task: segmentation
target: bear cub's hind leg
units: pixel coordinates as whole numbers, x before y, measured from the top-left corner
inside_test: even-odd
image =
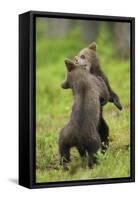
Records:
[[[67,145],[63,143],[61,144],[60,145],[60,150],[59,148],[60,154],[60,164],[63,165],[64,169],[67,170],[68,170],[68,168],[67,163],[70,162],[70,149],[69,145]]]

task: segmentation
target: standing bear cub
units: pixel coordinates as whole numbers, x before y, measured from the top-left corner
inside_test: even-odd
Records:
[[[100,106],[100,99],[101,97],[107,101],[109,101],[109,94],[106,85],[102,79],[99,79],[92,75],[86,70],[85,70],[80,66],[75,64],[70,60],[66,58],[65,62],[67,70],[67,76],[65,82],[61,85],[63,89],[71,88],[74,98],[74,103],[72,108],[72,112],[70,118],[70,120],[66,126],[61,130],[59,140],[59,151],[61,158],[61,163],[66,170],[67,166],[66,163],[70,161],[70,151],[71,147],[76,147],[81,157],[85,157],[88,153],[88,166],[91,168],[96,160],[95,155],[98,150],[101,146],[101,142],[99,134],[97,130],[98,125],[101,111]]]
[[[105,83],[108,89],[108,91],[110,96],[109,101],[114,103],[114,104],[118,109],[122,110],[122,106],[120,102],[120,100],[118,96],[113,90],[111,87],[109,82],[108,79],[104,73],[101,68],[99,59],[97,54],[96,47],[97,49],[96,44],[95,42],[92,42],[89,46],[83,49],[75,56],[74,60],[75,64],[79,64],[82,68],[87,70],[88,71],[93,75],[97,77],[100,77]],[[106,150],[109,145],[109,128],[106,122],[103,117],[103,104],[104,106],[107,102],[102,99],[102,98],[100,99],[101,105],[101,112],[98,129],[99,134],[101,139],[103,152]]]
[[[118,96],[112,89],[109,83],[108,79],[104,73],[101,69],[100,63],[96,50],[96,43],[94,42],[92,42],[89,46],[83,49],[75,56],[74,61],[75,59],[75,64],[79,64],[80,66],[88,71],[92,74],[96,76],[101,77],[105,83],[108,89],[110,96],[110,97],[109,101],[114,103],[117,108],[121,110],[122,110],[122,106],[120,102],[120,100]]]

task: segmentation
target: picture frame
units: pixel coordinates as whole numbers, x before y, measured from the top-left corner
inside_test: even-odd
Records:
[[[19,185],[29,188],[41,188],[71,186],[91,185],[100,184],[118,183],[135,182],[135,18],[131,17],[112,16],[94,15],[81,14],[65,13],[45,12],[35,11],[30,11],[19,15]],[[114,178],[86,180],[78,180],[47,182],[36,183],[36,124],[36,17],[48,18],[68,19],[83,20],[90,20],[112,22],[126,22],[130,23],[130,67],[131,65],[130,74],[130,113],[130,177],[118,177]],[[123,80],[123,74],[122,77]]]

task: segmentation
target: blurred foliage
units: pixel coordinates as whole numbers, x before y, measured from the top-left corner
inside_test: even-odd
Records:
[[[113,104],[109,103],[104,107],[104,116],[110,128],[110,148],[104,156],[99,151],[98,158],[100,164],[95,166],[93,170],[88,169],[87,167],[83,168],[80,158],[76,150],[73,148],[71,153],[73,158],[68,172],[65,172],[59,164],[58,143],[59,132],[65,125],[68,121],[70,116],[73,99],[71,90],[65,90],[61,89],[60,85],[64,80],[66,73],[64,62],[65,57],[72,58],[83,48],[88,45],[85,41],[82,34],[79,22],[65,37],[59,38],[50,38],[47,34],[48,28],[46,20],[42,22],[38,20],[36,26],[36,103],[36,182],[45,182],[70,180],[91,179],[127,177],[130,176],[130,96],[130,59],[123,59],[119,58],[114,55],[115,50],[113,40],[113,35],[111,29],[106,23],[102,23],[100,27],[100,32],[96,41],[97,45],[97,49],[103,70],[109,79],[112,87],[119,96],[123,105],[124,109],[120,112]],[[42,30],[45,25],[45,31]]]
[[[36,54],[37,52],[36,62],[38,67],[43,67],[48,64],[53,63],[55,64],[57,62],[62,58],[64,60],[68,55],[70,58],[74,57],[74,56],[80,48],[82,48],[85,44],[82,39],[81,36],[79,27],[76,28],[72,30],[70,34],[64,38],[53,38],[45,37],[39,38],[41,37],[36,37],[37,42],[38,41],[36,45]],[[78,39],[78,38],[81,40],[75,43]]]

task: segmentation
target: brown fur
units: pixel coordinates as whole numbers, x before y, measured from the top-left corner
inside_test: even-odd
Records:
[[[101,69],[100,62],[97,53],[96,48],[96,43],[94,42],[92,42],[89,46],[81,50],[74,59],[76,64],[78,64],[83,68],[90,72],[92,74],[96,76],[96,77],[100,77],[105,83],[108,89],[110,96],[110,97],[109,101],[114,103],[118,109],[122,110],[122,106],[121,104],[118,96],[112,89],[106,76]],[[106,104],[108,102],[103,99],[100,99],[101,103],[101,109],[100,118],[99,122],[98,131],[100,135],[101,141],[103,145],[102,146],[103,152],[105,152],[105,151],[109,145],[109,128],[106,122],[103,117],[103,110],[102,106]]]
[[[75,147],[77,148],[81,156],[86,156],[86,153],[88,153],[89,159],[88,164],[89,168],[93,166],[95,159],[95,155],[97,151],[101,145],[99,134],[97,128],[99,124],[100,112],[101,112],[100,107],[100,98],[103,96],[108,102],[109,98],[109,94],[106,86],[103,80],[99,79],[92,75],[86,70],[79,66],[74,64],[72,61],[66,59],[65,62],[67,69],[67,77],[62,86],[63,89],[71,88],[73,93],[74,99],[74,104],[72,108],[72,111],[69,123],[62,129],[60,133],[59,144],[59,150],[61,157],[61,162],[66,169],[66,164],[70,159],[70,148]]]
[[[119,98],[115,92],[112,89],[107,78],[101,69],[100,64],[100,63],[96,50],[96,43],[94,42],[87,47],[81,50],[75,57],[75,63],[80,65],[82,67],[87,70],[92,74],[96,76],[98,76],[102,78],[106,85],[108,89],[110,96],[110,97],[109,101],[114,103],[121,111],[122,107],[122,106],[120,102]]]

